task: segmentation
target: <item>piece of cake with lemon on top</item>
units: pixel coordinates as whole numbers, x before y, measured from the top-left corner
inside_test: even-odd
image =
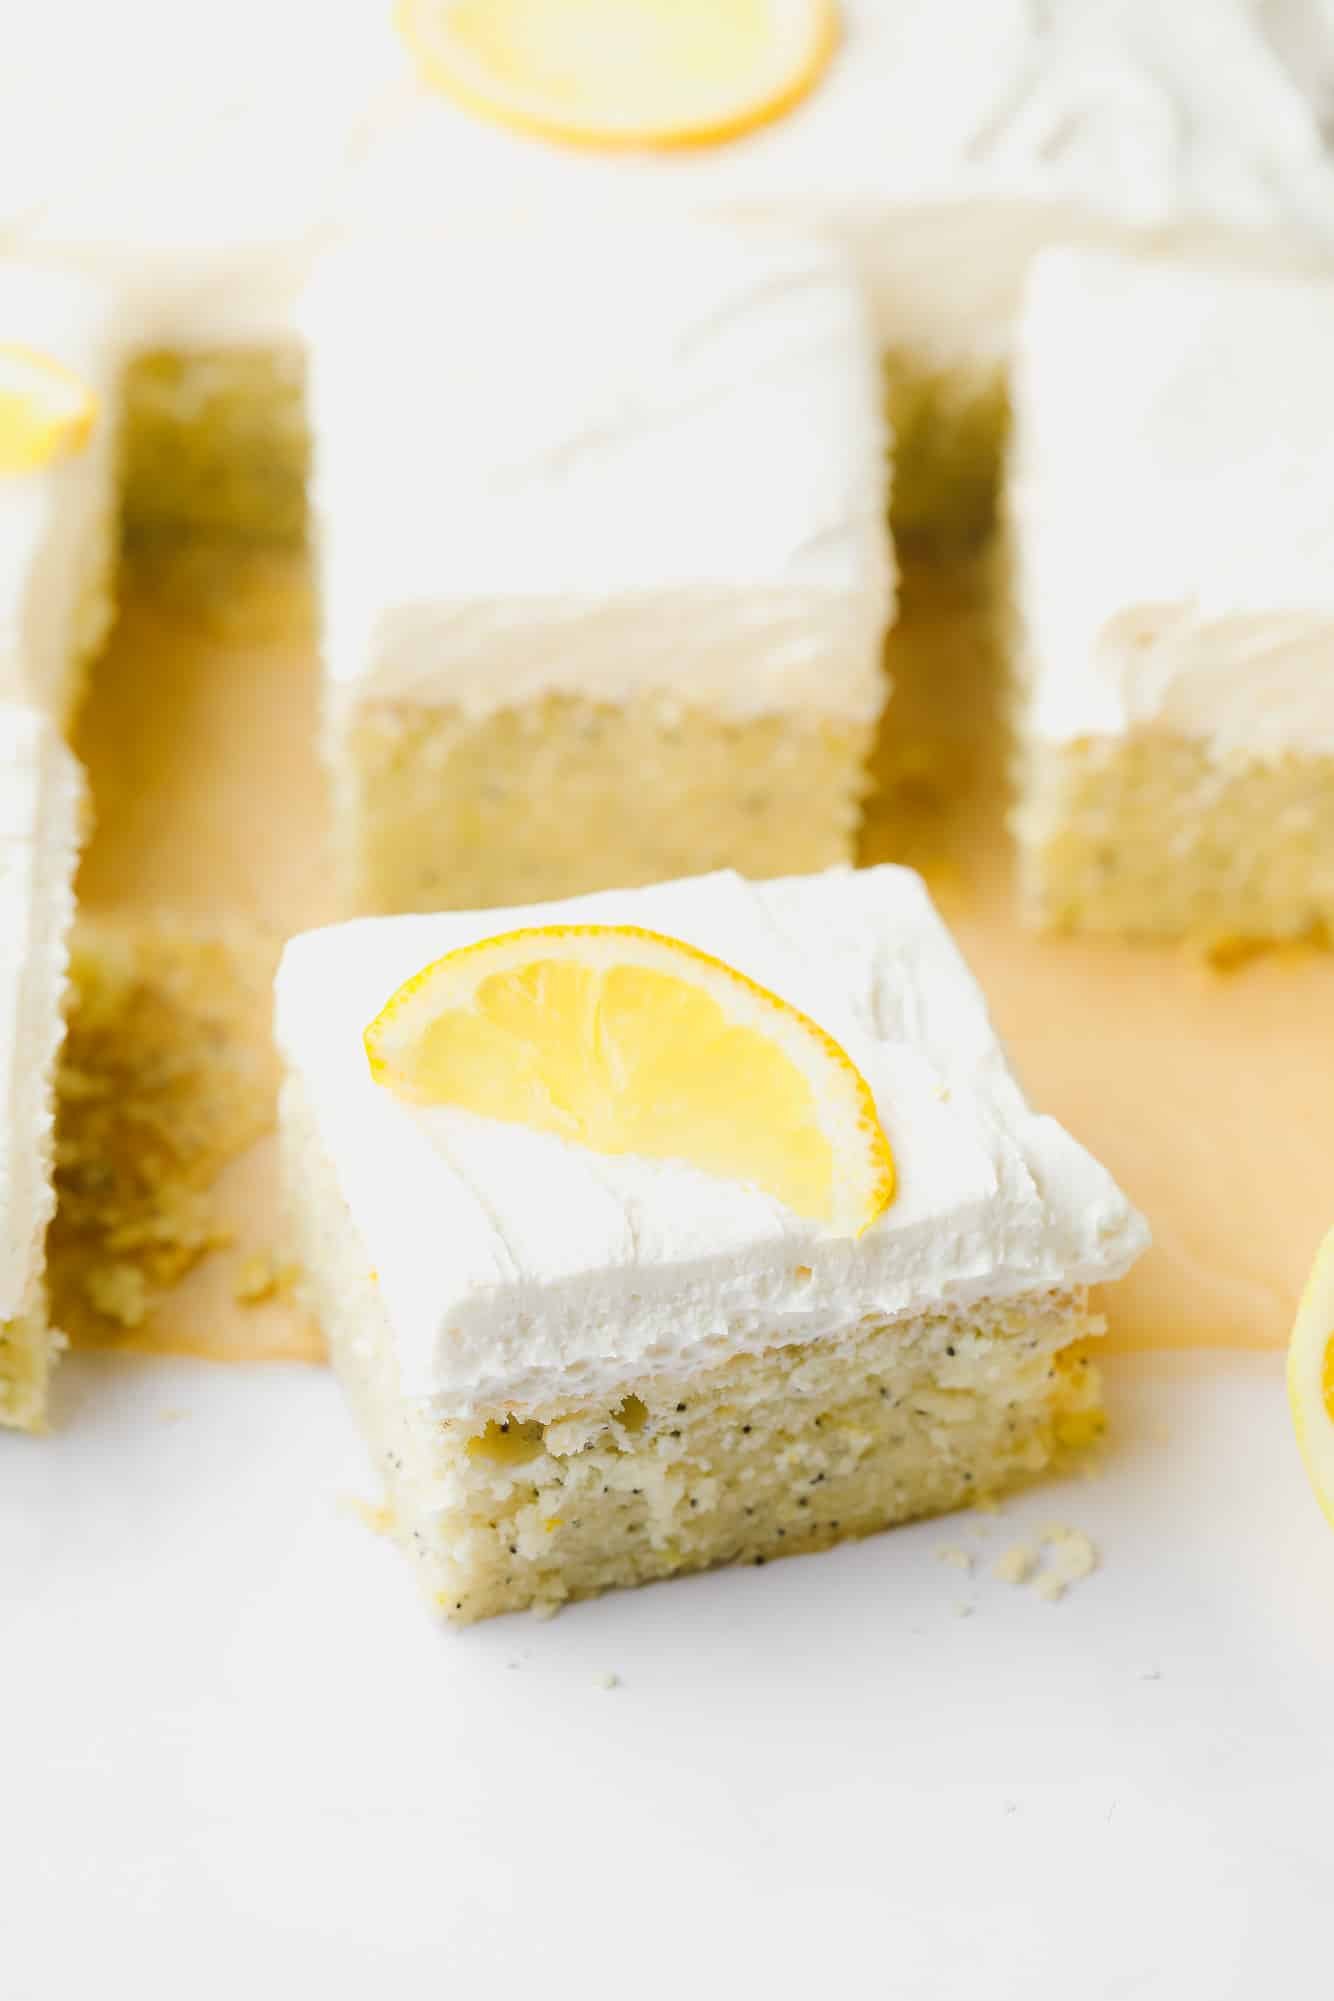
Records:
[[[46,1230],[55,1206],[52,1176],[54,1141],[54,1070],[62,1035],[68,935],[74,912],[73,882],[83,818],[84,787],[79,769],[47,718],[31,709],[0,703],[0,1094],[0,1424],[39,1429],[44,1417],[48,1376],[58,1340],[48,1325],[44,1280]]]
[[[117,513],[116,397],[118,353],[112,307],[99,289],[63,273],[0,261],[0,697],[36,703],[63,725],[70,720],[82,690],[83,669],[100,643],[110,621]]]
[[[859,293],[835,254],[817,245],[666,226],[649,234],[582,232],[577,240],[489,234],[439,257],[345,252],[327,262],[306,303],[328,750],[340,871],[351,909],[405,911],[524,902],[732,866],[758,876],[822,867],[851,856],[876,721],[886,694],[881,648],[893,597],[876,369]]]
[[[460,1622],[713,1565],[807,1551],[1002,1490],[1097,1431],[1099,1394],[1082,1343],[1099,1330],[1085,1287],[1124,1272],[1147,1240],[1143,1224],[1103,1170],[1053,1122],[1031,1112],[1007,1068],[978,990],[914,874],[886,866],[755,885],[727,873],[534,909],[362,920],[303,935],[288,944],[277,982],[285,1182],[299,1256],[340,1377],[382,1469],[396,1530],[433,1602]]]
[[[1265,277],[1074,250],[1048,252],[1036,265],[1021,323],[1006,504],[1022,706],[1022,793],[1016,818],[1026,912],[1049,928],[1197,938],[1207,944],[1334,936],[1334,284],[1288,276]]]

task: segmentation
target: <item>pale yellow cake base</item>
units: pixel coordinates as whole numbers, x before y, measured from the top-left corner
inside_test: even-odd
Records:
[[[288,544],[301,541],[306,525],[306,478],[309,450],[304,404],[304,360],[296,344],[148,351],[133,359],[125,376],[123,518],[125,537],[136,542],[192,535]]]
[[[1180,736],[1147,731],[1124,739],[1087,739],[1070,745],[1032,745],[1026,754],[1022,797],[1013,819],[1020,846],[1020,889],[1025,918],[1040,927],[1150,937],[1182,937],[1218,944],[1329,938],[1334,932],[1334,758],[1291,754],[1277,761],[1219,760],[1203,744]]]
[[[0,1324],[0,1425],[37,1432],[44,1428],[48,1386],[52,1366],[64,1340],[49,1326],[46,1299],[39,1279],[22,1314]]]
[[[333,739],[331,775],[338,870],[347,909],[403,912],[521,904],[730,868],[758,878],[815,871],[852,857],[874,731],[870,727],[787,714],[739,721],[646,698],[620,706],[555,696],[474,719],[458,710],[387,704],[368,705]]]
[[[1061,1448],[1087,1444],[1100,1431],[1097,1378],[1078,1344],[1101,1329],[1081,1293],[1046,1291],[888,1323],[861,1322],[815,1342],[772,1348],[723,1364],[637,1381],[609,1408],[564,1405],[484,1414],[470,1422],[443,1420],[401,1393],[389,1329],[366,1255],[316,1135],[299,1086],[289,1080],[281,1100],[284,1178],[295,1252],[343,1386],[383,1476],[390,1522],[432,1604],[459,1623],[715,1566],[804,1553],[991,1496],[1039,1473]]]

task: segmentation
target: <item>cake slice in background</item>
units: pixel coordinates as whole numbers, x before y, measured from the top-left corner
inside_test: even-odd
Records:
[[[1055,928],[1249,942],[1328,934],[1334,926],[1334,299],[1334,284],[1217,271],[1092,253],[1050,252],[1036,265],[1020,330],[1006,503],[1008,558],[1020,701],[1021,795],[1016,817],[1025,910],[1032,921]]]
[[[298,1253],[339,1374],[383,1474],[396,1530],[432,1603],[459,1621],[719,1564],[811,1550],[1002,1491],[1098,1433],[1098,1384],[1083,1343],[1102,1329],[1085,1288],[1124,1273],[1147,1241],[1144,1225],[1103,1170],[1055,1123],[1030,1111],[1008,1070],[980,994],[915,875],[890,867],[754,885],[728,873],[530,910],[358,920],[290,942],[276,983],[285,1183]]]
[[[91,283],[60,272],[0,260],[0,698],[34,702],[64,726],[71,721],[83,688],[83,670],[100,645],[112,616],[113,571],[117,556],[119,348],[113,299]],[[78,403],[77,422],[57,425],[43,437],[35,422],[47,401],[57,418]]]
[[[73,883],[84,811],[83,776],[49,720],[32,710],[0,703],[0,1087],[4,1105],[0,1127],[0,1424],[39,1430],[44,1418],[49,1371],[59,1339],[48,1326],[44,1278],[46,1229],[53,1213],[54,1072],[63,1035],[68,939],[74,912]]]
[[[874,730],[886,692],[880,654],[893,597],[877,372],[860,292],[832,250],[703,227],[539,238],[511,232],[421,251],[334,257],[315,281],[307,307],[315,521],[336,847],[350,908],[397,911],[519,902],[732,866],[758,876],[822,867],[851,855]]]

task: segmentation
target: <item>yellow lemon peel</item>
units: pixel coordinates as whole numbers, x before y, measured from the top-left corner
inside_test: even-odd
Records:
[[[780,116],[809,92],[825,70],[839,38],[836,0],[398,0],[396,23],[424,81],[480,116],[525,132],[592,148],[675,148],[723,142]]]
[[[1300,1303],[1288,1350],[1287,1381],[1294,1426],[1302,1456],[1317,1497],[1327,1517],[1334,1525],[1334,1231],[1322,1243]]]
[[[97,416],[97,397],[74,373],[50,357],[23,344],[0,342],[0,474],[20,474],[38,470],[82,448],[87,442]]]

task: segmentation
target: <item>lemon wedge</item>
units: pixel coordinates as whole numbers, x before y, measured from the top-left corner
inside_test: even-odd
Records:
[[[525,928],[458,950],[432,963],[400,987],[364,1033],[372,1076],[399,1098],[419,1106],[449,1106],[560,1137],[602,1154],[681,1160],[709,1173],[758,1187],[837,1235],[858,1236],[884,1210],[895,1192],[895,1168],[869,1086],[842,1048],[811,1019],[729,966],[677,940],[634,926]]]
[[[1287,1369],[1288,1390],[1299,1447],[1318,1499],[1329,1520],[1334,1524],[1334,1231],[1321,1246],[1302,1298],[1290,1340]]]
[[[538,135],[601,148],[676,147],[726,140],[778,116],[808,92],[820,77],[837,42],[838,16],[834,0],[398,0],[397,25],[425,81],[486,118]]]
[[[13,474],[38,470],[86,445],[97,414],[97,398],[76,375],[48,356],[23,345],[0,343],[0,473]]]

